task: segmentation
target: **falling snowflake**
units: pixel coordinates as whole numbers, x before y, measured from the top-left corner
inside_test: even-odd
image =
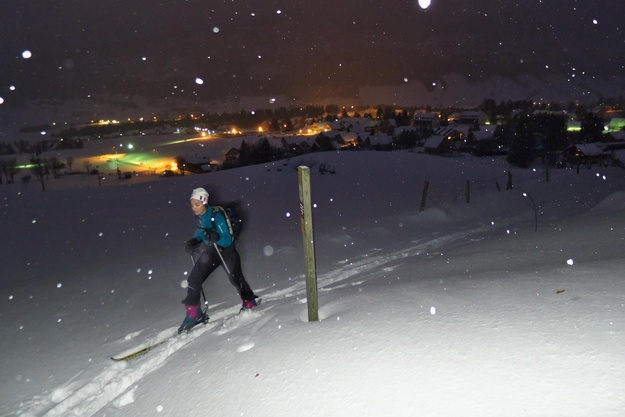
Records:
[[[418,2],[419,6],[423,9],[427,9],[431,4],[431,1],[429,0],[418,0]]]

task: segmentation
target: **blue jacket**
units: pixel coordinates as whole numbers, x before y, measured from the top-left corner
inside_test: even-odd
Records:
[[[232,245],[233,241],[225,218],[221,212],[212,210],[214,209],[208,205],[205,213],[199,216],[195,216],[197,223],[197,228],[194,234],[194,237],[211,246],[215,243],[222,248],[226,248]],[[219,239],[215,242],[209,242],[204,232],[209,230],[213,230],[219,235]]]

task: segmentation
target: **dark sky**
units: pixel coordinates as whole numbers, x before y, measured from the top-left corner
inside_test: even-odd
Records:
[[[358,87],[401,84],[407,80],[430,84],[449,72],[461,73],[475,81],[494,75],[513,76],[520,74],[559,74],[576,79],[608,78],[625,73],[625,0],[436,0],[424,11],[415,0],[222,0],[4,0],[0,6],[3,22],[0,28],[0,94],[6,106],[24,99],[85,97],[117,92],[125,96],[141,95],[155,99],[174,96],[192,97],[198,100],[257,95],[283,95],[304,100],[357,95]],[[31,59],[21,57],[24,50],[32,51]],[[204,84],[195,83],[199,76]]]

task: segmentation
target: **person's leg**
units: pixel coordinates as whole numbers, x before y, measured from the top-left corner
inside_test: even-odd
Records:
[[[230,273],[229,279],[231,283],[237,290],[242,301],[253,301],[256,297],[245,278],[242,269],[240,256],[236,248],[230,247],[221,252]]]
[[[202,284],[210,274],[219,265],[219,261],[214,260],[218,259],[214,250],[211,254],[210,248],[208,251],[203,251],[194,266],[187,280],[188,284],[187,289],[187,296],[182,302],[185,304],[186,312],[184,320],[178,330],[178,334],[188,331],[195,326],[200,323],[208,321],[208,316],[202,310],[200,303],[201,292]]]
[[[208,277],[219,265],[219,259],[214,248],[207,248],[206,250],[202,251],[187,279],[187,297],[181,302],[187,306],[196,306],[200,304],[201,292],[201,288],[203,283]]]

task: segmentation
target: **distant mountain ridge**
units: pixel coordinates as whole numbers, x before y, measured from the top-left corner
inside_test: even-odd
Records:
[[[492,98],[497,102],[512,100],[531,99],[535,101],[566,103],[572,101],[595,103],[600,97],[619,97],[625,95],[625,76],[616,76],[602,79],[582,76],[574,78],[554,74],[546,76],[525,75],[512,78],[495,76],[480,80],[474,80],[461,74],[451,73],[441,77],[438,81],[426,86],[421,82],[409,80],[397,85],[363,86],[355,97],[328,97],[321,100],[308,100],[304,98],[280,96],[274,104],[269,96],[239,96],[202,101],[177,98],[157,101],[138,96],[128,97],[112,94],[105,96],[66,100],[54,99],[31,101],[19,106],[13,105],[8,97],[0,107],[0,141],[7,133],[16,132],[22,126],[56,122],[73,124],[102,119],[135,120],[144,117],[172,118],[197,112],[226,112],[251,111],[263,108],[268,109],[303,104],[336,104],[342,106],[373,105],[392,105],[406,107],[430,105],[434,107],[476,107],[486,98]]]

